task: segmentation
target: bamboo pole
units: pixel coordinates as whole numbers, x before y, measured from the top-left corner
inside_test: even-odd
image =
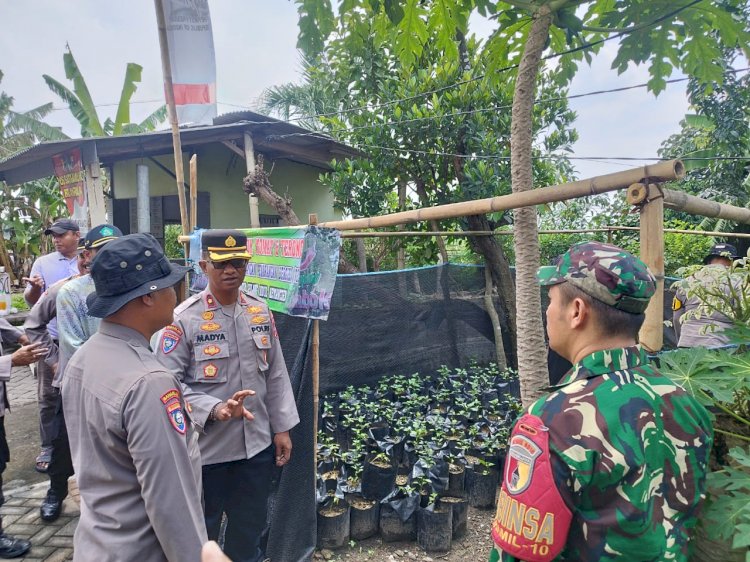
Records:
[[[314,451],[314,456],[313,475],[317,470],[317,454],[318,432],[319,404],[319,319],[313,319],[313,328],[311,349],[312,361],[313,408],[313,427],[314,435],[313,439]],[[310,214],[308,221],[310,225],[317,225],[317,214]]]
[[[321,223],[320,226],[335,228],[342,230],[357,230],[371,228],[394,226],[422,221],[437,220],[480,214],[486,214],[499,211],[548,203],[624,189],[646,177],[653,181],[665,181],[678,179],[684,176],[684,166],[680,160],[670,160],[651,165],[560,185],[552,186],[485,199],[443,205],[373,217]]]
[[[197,226],[197,197],[198,187],[197,164],[197,154],[193,154],[189,162],[190,180],[190,217],[189,228],[192,232]]]
[[[181,142],[173,88],[171,66],[169,56],[169,49],[167,40],[165,19],[162,0],[155,0],[155,4],[160,48],[165,92],[169,117],[172,133],[176,180],[182,231],[183,236],[188,236],[189,228],[184,187],[184,173]],[[185,256],[188,256],[188,244],[184,242]]]
[[[651,183],[648,187],[648,199],[642,207],[640,213],[640,249],[641,259],[648,267],[656,278],[656,290],[650,301],[645,313],[644,323],[639,333],[639,341],[644,348],[652,352],[660,351],[663,345],[664,268],[664,231],[663,227],[664,207],[664,199],[658,186]]]
[[[750,224],[750,209],[735,206],[707,200],[681,192],[668,189],[663,189],[664,199],[664,205],[669,208],[691,214],[714,218],[718,218],[745,224]]]

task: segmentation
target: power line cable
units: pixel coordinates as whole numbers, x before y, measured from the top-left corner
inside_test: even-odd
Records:
[[[466,115],[503,110],[512,108],[512,104],[506,104],[489,107],[452,112],[443,115],[419,117],[410,119],[396,120],[324,131],[311,131],[303,133],[291,133],[279,135],[269,135],[266,140],[273,141],[291,137],[317,137],[324,140],[330,140],[326,136],[340,133],[344,134],[359,130],[387,126],[404,124],[422,121],[437,120]],[[534,105],[581,98],[612,93],[617,93],[647,87],[648,83],[639,84],[603,90],[599,90],[578,94],[538,99],[534,101]],[[689,81],[691,77],[684,77],[665,81],[666,84],[671,84]],[[742,69],[732,69],[727,71],[728,74],[737,73],[750,70],[750,66]]]

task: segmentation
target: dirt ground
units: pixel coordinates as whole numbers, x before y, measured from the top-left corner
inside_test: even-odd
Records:
[[[333,551],[316,551],[315,560],[330,560],[335,562],[352,560],[374,562],[408,562],[412,560],[427,562],[434,561],[457,562],[487,562],[492,542],[490,535],[491,525],[494,510],[481,510],[473,508],[469,508],[468,532],[463,538],[453,541],[451,550],[447,553],[427,553],[414,542],[405,542],[385,543],[378,537],[361,541],[350,541],[349,545]]]

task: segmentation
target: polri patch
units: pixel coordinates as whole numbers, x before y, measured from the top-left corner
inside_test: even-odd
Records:
[[[270,318],[266,315],[256,315],[251,318],[251,323],[255,324],[259,324],[268,323]]]
[[[208,321],[213,319],[214,317],[214,312],[210,311],[206,311],[202,313],[202,319]]]
[[[673,298],[672,307],[672,311],[676,311],[680,310],[683,306],[683,304],[677,297]]]
[[[250,314],[257,314],[263,312],[263,308],[259,306],[251,306],[247,308],[247,312]]]
[[[213,332],[218,330],[221,329],[221,325],[217,323],[213,322],[206,322],[202,324],[201,323],[200,329],[205,332]]]
[[[221,349],[217,346],[212,344],[208,345],[203,348],[203,353],[204,355],[213,356],[219,353],[220,353]]]
[[[178,344],[180,340],[180,336],[172,332],[164,332],[162,338],[161,347],[163,354],[169,354],[175,349]]]
[[[207,364],[209,365],[204,366],[203,371],[205,378],[214,378],[217,376],[218,372],[218,368],[212,363]]]
[[[184,415],[179,401],[166,405],[166,410],[171,424],[179,433],[184,435],[186,431],[186,424]]]

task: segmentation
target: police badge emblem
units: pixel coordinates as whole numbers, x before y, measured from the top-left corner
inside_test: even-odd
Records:
[[[186,430],[186,425],[185,418],[183,414],[181,406],[179,402],[173,402],[168,404],[166,408],[171,425],[181,434],[185,434]]]

